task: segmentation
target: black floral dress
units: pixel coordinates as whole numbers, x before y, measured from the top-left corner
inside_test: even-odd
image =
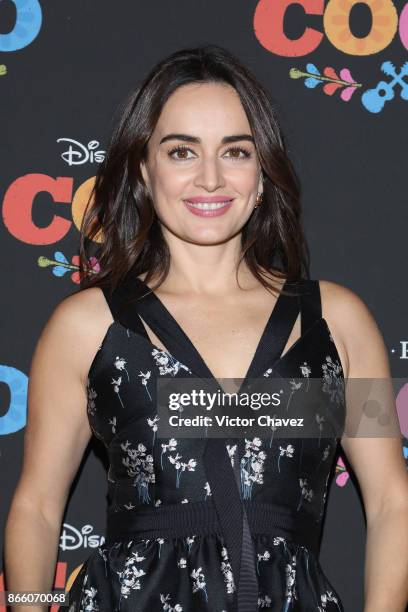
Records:
[[[264,609],[273,612],[321,612],[344,611],[341,600],[320,566],[318,558],[323,514],[339,436],[326,435],[315,404],[305,409],[314,411],[321,435],[311,438],[278,439],[252,436],[238,439],[157,437],[156,384],[160,377],[199,377],[216,380],[192,343],[156,294],[139,278],[122,283],[111,296],[103,290],[114,318],[90,367],[88,378],[88,416],[93,434],[104,443],[109,460],[106,540],[84,562],[70,590],[69,612],[87,611],[158,612],[253,612]],[[245,377],[294,377],[306,384],[309,377],[321,377],[325,382],[321,403],[329,403],[341,422],[345,415],[344,377],[338,352],[321,310],[320,287],[316,279],[283,284],[288,292],[293,285],[300,295],[279,295]],[[283,350],[300,310],[301,316],[301,337],[283,354]],[[141,317],[168,350],[162,350],[151,342]]]

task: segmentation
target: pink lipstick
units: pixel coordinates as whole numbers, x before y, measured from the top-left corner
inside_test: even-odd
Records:
[[[196,196],[183,200],[186,207],[191,213],[201,217],[213,217],[225,214],[231,206],[234,198],[230,196]]]

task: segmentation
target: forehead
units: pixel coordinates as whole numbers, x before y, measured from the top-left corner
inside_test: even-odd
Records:
[[[164,105],[153,134],[160,138],[168,132],[186,133],[203,137],[207,135],[216,134],[221,137],[227,134],[232,134],[237,131],[245,131],[251,134],[250,125],[238,94],[234,88],[227,84],[219,83],[191,83],[180,87],[174,91]]]

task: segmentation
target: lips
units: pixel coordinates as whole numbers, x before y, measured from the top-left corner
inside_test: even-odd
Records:
[[[184,204],[189,211],[195,215],[203,217],[217,217],[226,213],[232,205],[233,199],[216,197],[217,198],[200,198],[196,197],[194,198],[184,200]]]

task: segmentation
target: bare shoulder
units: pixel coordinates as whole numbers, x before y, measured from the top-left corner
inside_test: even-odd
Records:
[[[365,303],[356,293],[346,286],[327,280],[319,280],[323,314],[324,317],[331,320],[334,324],[340,320],[344,322],[344,326],[353,325],[368,324],[371,317],[373,323],[372,316]]]
[[[326,319],[339,352],[344,359],[343,368],[347,376],[366,378],[381,378],[389,375],[389,367],[387,351],[381,331],[372,313],[362,298],[348,287],[328,280],[319,280],[322,306],[322,316]]]
[[[67,363],[72,363],[84,384],[94,356],[108,328],[112,322],[113,318],[108,305],[102,291],[99,287],[92,287],[80,290],[62,299],[56,306],[41,333],[39,344],[46,345],[52,353]]]

